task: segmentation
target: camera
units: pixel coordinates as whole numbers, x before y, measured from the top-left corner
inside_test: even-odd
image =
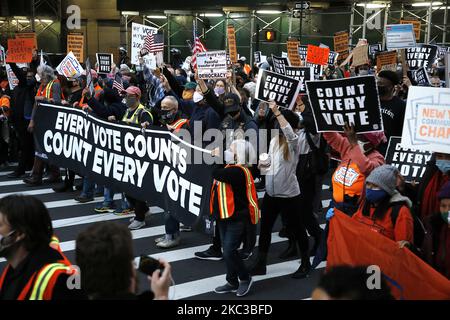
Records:
[[[164,270],[164,269],[163,265],[156,259],[145,255],[141,255],[140,258],[139,266],[138,270],[143,273],[151,276],[158,268],[162,274]]]

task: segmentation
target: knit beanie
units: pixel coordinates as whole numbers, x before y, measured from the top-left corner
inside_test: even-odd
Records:
[[[438,198],[439,200],[446,199],[450,199],[450,181],[449,181],[443,185],[438,194]]]
[[[389,165],[383,165],[374,169],[366,179],[366,183],[371,183],[378,186],[392,196],[396,193],[397,177],[399,172],[397,168],[393,166]]]

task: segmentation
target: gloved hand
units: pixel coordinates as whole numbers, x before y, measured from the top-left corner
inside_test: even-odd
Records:
[[[331,208],[327,211],[326,216],[326,220],[329,221],[334,215],[334,208]]]

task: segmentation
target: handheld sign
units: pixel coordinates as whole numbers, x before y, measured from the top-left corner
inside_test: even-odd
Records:
[[[290,66],[290,62],[288,58],[286,57],[279,57],[272,55],[272,59],[274,72],[281,74],[285,74],[285,68],[286,66]]]
[[[382,45],[380,44],[372,44],[374,45],[369,45],[369,55],[373,57],[377,54],[377,53],[382,52]]]
[[[91,97],[94,93],[93,78],[92,79],[91,67],[90,62],[88,57],[85,63],[86,69],[86,87],[88,88],[91,95]]]
[[[131,63],[139,66],[139,58],[141,54],[141,50],[145,42],[145,39],[148,34],[157,34],[157,28],[152,27],[132,22],[131,47]],[[146,56],[153,56],[151,54]],[[156,61],[154,63],[156,66]],[[144,59],[145,61],[145,56]]]
[[[17,86],[19,82],[18,78],[17,78],[9,64],[5,64],[6,68],[7,77],[10,89],[11,90],[12,90]]]
[[[334,80],[312,81],[306,81],[309,98],[318,132],[343,132],[343,127],[346,122],[355,126],[356,132],[361,133],[379,131],[383,131],[383,126],[379,100],[375,77],[373,76],[362,76],[353,78]]]
[[[32,56],[34,48],[34,43],[33,39],[23,38],[17,39],[8,39],[8,50],[6,58],[6,63],[30,63],[32,60]]]
[[[414,79],[419,86],[429,86],[430,84],[428,73],[425,68],[422,67],[414,72]]]
[[[290,61],[292,66],[295,67],[300,67],[301,65],[301,60],[298,52],[299,42],[300,41],[294,40],[288,40],[287,43],[287,48],[289,61]]]
[[[61,62],[56,69],[58,73],[66,77],[67,78],[71,78],[78,77],[83,72],[83,68],[82,67],[72,52],[69,52],[69,53]]]
[[[363,45],[355,47],[353,51],[353,55],[352,66],[357,67],[363,65],[368,64],[369,60],[368,53],[368,45],[366,44],[367,45]]]
[[[261,55],[262,55],[261,51],[255,51],[254,54],[254,63],[257,64],[261,63],[262,62],[261,59]]]
[[[400,22],[400,24],[412,24],[413,26],[414,31],[417,42],[418,41],[420,40],[421,28],[421,22],[418,20],[411,20],[401,19]]]
[[[377,69],[378,72],[385,69],[392,70],[392,68],[395,72],[397,68],[397,52],[395,51],[391,51],[389,52],[385,52],[378,54],[376,59]]]
[[[228,50],[230,57],[232,63],[237,63],[238,57],[237,47],[236,40],[235,29],[233,25],[228,25],[227,28],[227,36],[228,46]]]
[[[38,48],[37,41],[37,37],[35,32],[19,32],[21,33],[16,33],[15,36],[16,39],[31,39],[33,42],[33,49],[37,49]]]
[[[260,69],[258,75],[258,80],[255,92],[255,98],[263,101],[270,102],[271,100],[275,101],[278,106],[286,108],[292,109],[295,104],[296,98],[300,89],[299,81],[287,76],[266,70]]]
[[[412,24],[399,24],[395,25],[386,25],[386,46],[388,50],[402,49],[414,47],[416,46],[416,40]]]
[[[316,46],[310,45],[308,45],[307,52],[307,56],[306,61],[310,63],[321,65],[327,65],[328,63],[328,59],[330,51],[330,49],[328,48],[324,48]]]
[[[313,69],[314,75],[316,79],[319,79],[323,74],[323,66],[321,65],[309,63],[306,63],[306,67],[312,67]]]
[[[434,88],[430,87],[425,90],[423,88],[412,86],[409,89],[401,142],[402,147],[427,151],[445,153],[450,154],[450,89],[446,88]]]
[[[0,45],[0,66],[4,66],[5,65],[6,53],[6,52],[3,46]]]
[[[286,76],[293,78],[299,81],[299,84],[300,88],[299,93],[303,94],[306,93],[306,81],[309,81],[314,80],[314,68],[312,67],[287,67],[285,68],[286,74]]]
[[[307,50],[308,46],[306,45],[299,45],[298,49],[298,53],[301,60],[301,61],[306,62],[307,52]]]
[[[349,55],[349,33],[346,31],[340,31],[342,32],[335,33],[333,40],[334,40],[334,50],[339,53],[339,62],[344,61]]]
[[[410,69],[414,70],[423,67],[427,69],[431,68],[432,64],[435,62],[438,57],[438,47],[434,45],[419,44],[419,45],[413,48],[408,48],[405,53],[406,57],[405,58],[408,65]]]
[[[328,65],[335,65],[335,64],[337,61],[339,54],[339,53],[332,51],[330,51],[328,61]]]
[[[226,78],[227,72],[227,55],[225,49],[220,51],[210,51],[197,53],[197,59],[198,75],[200,79],[222,79]]]
[[[99,67],[98,73],[103,74],[107,74],[111,72],[112,70],[113,58],[113,54],[107,53],[96,53],[97,62]]]
[[[80,33],[69,33],[67,36],[67,51],[65,52],[70,52],[72,51],[78,61],[84,61],[84,35]]]
[[[405,179],[405,182],[410,183],[414,181],[418,181],[422,178],[425,171],[427,162],[431,160],[432,153],[426,151],[422,151],[405,148],[401,147],[401,137],[396,137],[392,136],[390,138],[388,146],[385,157],[386,163],[394,166],[398,168],[400,172]]]

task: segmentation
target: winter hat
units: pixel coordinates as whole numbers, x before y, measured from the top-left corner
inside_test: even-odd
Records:
[[[397,168],[393,166],[389,165],[383,165],[374,169],[366,179],[366,183],[371,183],[378,186],[392,196],[396,193],[397,177],[399,172]]]
[[[450,199],[450,181],[449,181],[443,185],[438,194],[438,198],[439,200],[446,199]]]

